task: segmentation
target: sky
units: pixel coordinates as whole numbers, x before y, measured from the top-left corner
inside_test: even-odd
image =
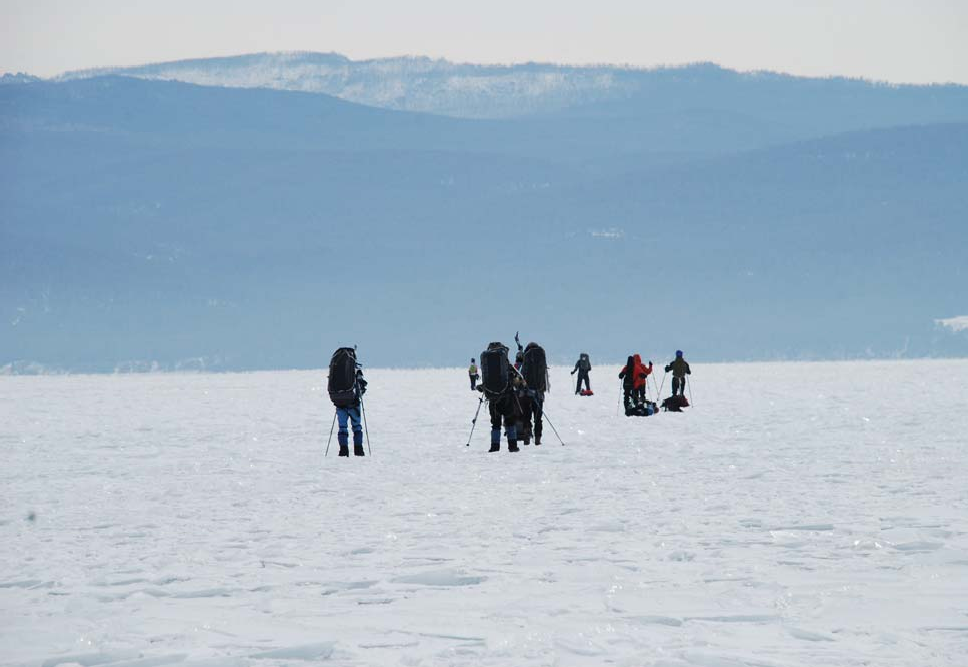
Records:
[[[133,65],[172,60],[269,51],[338,52],[355,59],[411,55],[441,57],[460,62],[501,63],[540,61],[573,64],[613,63],[644,67],[709,61],[737,70],[770,70],[810,76],[844,75],[899,83],[968,82],[968,0],[616,0],[489,0],[485,3],[449,0],[199,0],[0,0],[0,72],[24,72],[45,77],[76,69]]]

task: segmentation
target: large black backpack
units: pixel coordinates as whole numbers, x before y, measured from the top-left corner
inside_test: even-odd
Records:
[[[579,367],[583,372],[588,372],[592,369],[591,365],[589,355],[585,353],[580,353]]]
[[[491,343],[485,351],[480,354],[481,385],[485,394],[492,396],[500,395],[508,388],[510,380],[510,365],[508,359],[508,348],[500,343]]]
[[[328,390],[331,400],[336,407],[350,407],[355,405],[358,399],[356,382],[357,363],[355,349],[346,347],[337,349],[332,356],[329,367]]]
[[[545,392],[549,390],[548,370],[546,360],[546,355],[544,349],[535,343],[529,343],[524,350],[524,360],[521,372],[529,389]]]

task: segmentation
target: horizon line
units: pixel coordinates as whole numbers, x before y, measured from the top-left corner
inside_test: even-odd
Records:
[[[55,82],[68,76],[112,72],[192,62],[236,59],[255,56],[336,56],[349,63],[362,64],[404,60],[427,61],[465,67],[513,69],[517,67],[536,66],[560,69],[585,70],[606,69],[647,73],[710,66],[722,71],[751,77],[767,75],[796,79],[821,81],[832,80],[860,82],[875,86],[896,87],[968,87],[968,83],[952,81],[937,81],[922,83],[906,81],[897,81],[839,74],[831,74],[824,76],[806,75],[770,69],[733,69],[710,60],[703,60],[678,63],[665,63],[648,66],[629,63],[601,62],[566,63],[562,62],[530,60],[525,61],[485,62],[464,61],[411,53],[389,56],[355,59],[336,51],[284,50],[280,51],[261,51],[144,62],[130,65],[114,65],[66,70],[51,76],[39,76],[26,71],[1,71],[0,76],[14,76],[23,75],[37,78],[44,81]]]

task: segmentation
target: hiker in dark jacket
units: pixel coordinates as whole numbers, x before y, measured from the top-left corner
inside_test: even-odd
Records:
[[[517,391],[522,412],[518,434],[524,445],[530,445],[532,438],[536,446],[540,446],[543,430],[543,406],[546,391],[550,390],[550,384],[544,359],[543,349],[535,342],[530,342],[523,348],[521,372],[536,383],[531,386],[523,376]]]
[[[691,375],[691,371],[689,365],[684,358],[682,350],[677,350],[675,359],[665,366],[665,372],[673,372],[672,386],[673,396],[680,395],[684,395],[686,380],[685,375]]]
[[[491,391],[486,388],[488,381],[488,366],[482,353],[482,369],[485,373],[484,382],[478,385],[478,390],[483,392],[487,400],[491,423],[491,443],[490,452],[500,451],[501,428],[503,422],[508,443],[508,452],[519,452],[518,443],[517,423],[522,412],[517,393],[517,388],[521,382],[519,374],[508,364],[509,368],[508,381],[504,387]],[[489,344],[485,354],[499,350],[506,357],[507,347],[497,341]]]
[[[574,368],[571,374],[574,375],[577,371],[578,375],[575,393],[580,394],[582,383],[584,382],[587,391],[591,392],[590,387],[589,373],[591,369],[590,359],[588,353],[581,353],[579,359],[576,363]]]

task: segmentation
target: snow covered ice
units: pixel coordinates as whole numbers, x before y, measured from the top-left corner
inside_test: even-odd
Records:
[[[543,446],[488,455],[488,423],[484,410],[470,448],[464,446],[477,403],[462,370],[369,370],[366,408],[373,457],[344,459],[323,455],[333,411],[325,392],[325,371],[206,375],[0,377],[0,665],[283,665],[649,665],[666,667],[968,665],[968,361],[947,361],[693,365],[693,409],[646,418],[617,417],[618,368],[594,367],[591,398],[576,398],[569,369],[553,368],[547,412],[567,446],[546,426]]]

